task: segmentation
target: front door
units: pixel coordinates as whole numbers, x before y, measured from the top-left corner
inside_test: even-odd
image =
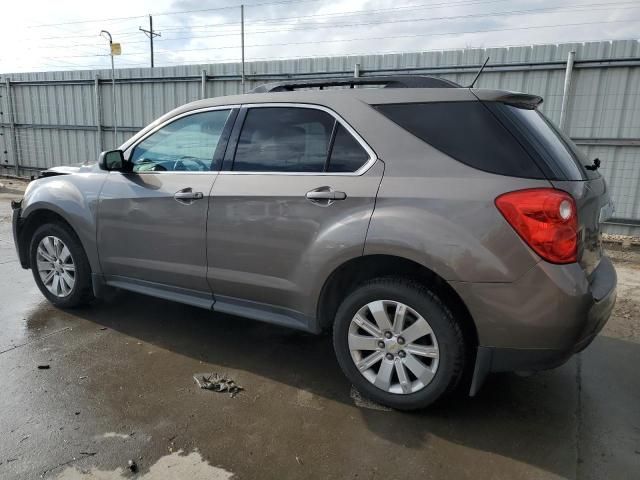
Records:
[[[224,128],[230,117],[229,108],[187,114],[170,121],[144,138],[125,153],[132,165],[131,173],[111,172],[101,192],[99,201],[97,238],[102,271],[110,282],[137,280],[211,294],[206,278],[206,249],[205,240],[209,195],[217,174],[218,166],[214,160],[226,142]]]
[[[225,165],[213,188],[208,224],[208,277],[218,306],[223,311],[247,312],[259,303],[262,309],[276,307],[272,312],[294,317],[301,312],[306,316],[313,315],[308,306],[315,300],[308,298],[310,285],[319,275],[319,271],[339,257],[348,258],[362,254],[368,224],[383,171],[382,162],[375,163],[375,155],[365,143],[355,138],[355,133],[326,110],[309,106],[270,106],[266,104],[247,108],[240,113],[238,125],[246,111],[241,131],[231,136],[238,138],[236,151],[225,158]],[[223,303],[240,307],[222,309]]]

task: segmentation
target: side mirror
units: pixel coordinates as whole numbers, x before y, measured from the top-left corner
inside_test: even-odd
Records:
[[[121,150],[110,150],[112,151],[101,152],[99,159],[99,165],[100,169],[108,171],[120,171],[124,170],[125,164],[123,153]]]

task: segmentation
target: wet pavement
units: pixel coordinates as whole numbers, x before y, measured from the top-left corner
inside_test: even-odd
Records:
[[[65,312],[47,305],[28,272],[19,268],[11,238],[7,194],[0,197],[0,479],[26,478],[81,479],[95,478],[286,479],[522,478],[619,479],[640,478],[640,335],[637,328],[640,299],[640,270],[635,262],[622,260],[618,266],[623,301],[610,325],[587,350],[558,369],[525,378],[509,374],[492,376],[476,398],[459,398],[425,412],[405,413],[355,406],[350,385],[341,374],[328,337],[319,337],[121,291],[89,308]],[[235,397],[197,388],[192,375],[203,372],[226,374],[245,389]],[[136,473],[128,469],[129,459],[136,463]]]

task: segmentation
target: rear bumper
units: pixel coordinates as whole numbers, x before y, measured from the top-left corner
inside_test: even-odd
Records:
[[[560,266],[541,262],[519,281],[512,284],[468,284],[455,286],[468,307],[476,323],[480,345],[477,351],[471,394],[476,393],[488,373],[506,371],[534,371],[554,368],[564,363],[574,354],[586,348],[605,325],[615,305],[617,277],[612,262],[604,256],[598,266],[589,277],[577,264]]]

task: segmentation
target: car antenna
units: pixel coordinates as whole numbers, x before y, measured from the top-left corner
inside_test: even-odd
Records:
[[[489,56],[488,56],[480,68],[475,77],[471,83],[467,88],[473,88],[476,82],[482,73],[490,58]]]

